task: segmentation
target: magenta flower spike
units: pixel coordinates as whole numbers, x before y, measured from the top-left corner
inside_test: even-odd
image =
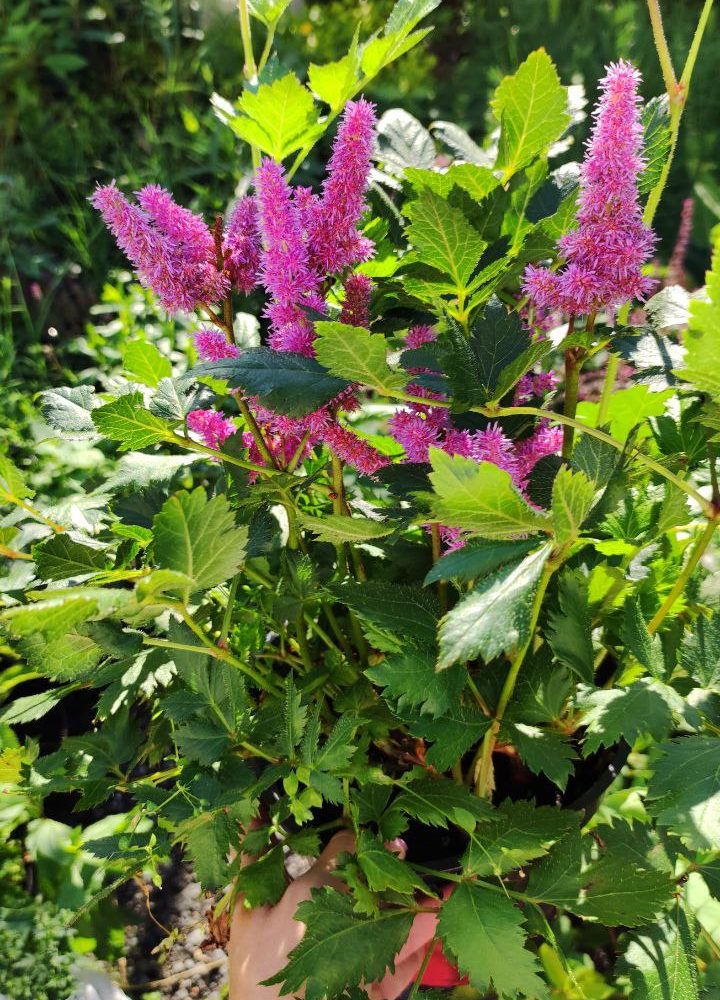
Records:
[[[350,274],[346,280],[344,286],[345,298],[340,315],[340,321],[349,325],[361,327],[369,327],[370,318],[369,309],[372,290],[372,281],[367,276],[360,274]]]
[[[239,356],[238,348],[227,340],[225,334],[214,328],[202,328],[194,334],[195,347],[201,360],[206,361],[216,361]]]
[[[259,226],[264,244],[262,267],[262,281],[271,299],[266,311],[272,325],[268,344],[277,351],[292,351],[312,357],[313,326],[303,307],[324,311],[324,304],[319,294],[320,278],[309,266],[308,253],[303,231],[301,213],[294,201],[291,190],[280,166],[270,159],[264,159],[257,171],[256,182],[259,213]]]
[[[187,423],[188,429],[199,437],[205,446],[216,450],[220,448],[226,439],[235,433],[237,429],[234,422],[217,411],[212,409],[190,411],[187,416]]]
[[[601,96],[594,113],[595,121],[582,169],[577,228],[562,238],[557,245],[567,264],[557,272],[534,266],[526,268],[523,289],[541,314],[557,310],[570,314],[590,314],[604,308],[616,308],[631,299],[644,299],[654,286],[654,281],[642,275],[642,266],[651,258],[656,236],[643,223],[637,180],[644,165],[642,153],[641,99],[638,92],[641,77],[639,71],[625,60],[609,65],[600,86]]]
[[[260,281],[261,254],[262,248],[259,226],[257,202],[253,196],[245,196],[236,203],[229,216],[223,242],[223,251],[225,266],[233,286],[244,294],[249,294]]]
[[[141,207],[130,203],[113,183],[97,188],[90,201],[100,211],[106,224],[135,268],[142,283],[151,288],[168,312],[191,311],[200,305],[217,301],[227,293],[227,279],[216,267],[213,237],[202,219],[174,203],[170,195],[161,188],[149,187],[139,192]]]
[[[307,208],[308,233],[312,262],[322,274],[334,273],[368,259],[372,255],[373,243],[359,233],[356,228],[365,208],[365,195],[370,169],[375,133],[376,119],[374,105],[362,98],[347,104],[335,141],[321,198],[310,203]]]

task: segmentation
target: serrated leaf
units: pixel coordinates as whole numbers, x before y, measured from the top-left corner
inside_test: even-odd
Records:
[[[195,590],[204,590],[223,582],[236,573],[243,563],[247,538],[247,528],[235,526],[234,516],[225,497],[220,495],[208,500],[204,488],[198,487],[190,493],[184,490],[169,498],[154,519],[153,528],[155,558],[160,567],[181,572],[194,581]]]
[[[560,578],[559,589],[559,611],[551,611],[548,617],[548,625],[546,629],[546,638],[554,654],[560,662],[567,666],[583,681],[592,684],[594,673],[594,654],[592,642],[591,617],[588,604],[588,587],[587,580],[579,574],[565,571]]]
[[[190,760],[206,765],[213,765],[230,746],[227,730],[214,720],[199,717],[177,727],[174,732],[174,739],[181,753]]]
[[[283,846],[279,844],[272,848],[256,861],[241,868],[237,875],[236,886],[242,897],[243,904],[247,904],[251,907],[266,906],[273,906],[278,902],[285,891],[287,884],[283,856]]]
[[[417,119],[402,108],[391,108],[382,115],[378,123],[377,132],[377,157],[387,172],[400,178],[405,170],[416,170],[429,173],[436,156],[435,145],[429,132]]]
[[[318,114],[311,94],[300,82],[294,73],[289,73],[268,84],[261,84],[255,92],[248,89],[244,91],[239,104],[242,116],[232,117],[229,123],[234,131],[246,141],[279,162],[292,153],[315,141],[324,130],[324,124],[318,124]]]
[[[624,604],[621,636],[626,648],[639,663],[646,668],[655,678],[661,678],[665,673],[664,656],[660,637],[656,635],[652,636],[649,632],[637,598],[631,598]]]
[[[364,583],[336,585],[329,588],[336,599],[350,608],[363,620],[380,630],[386,630],[389,634],[402,636],[404,641],[401,645],[405,646],[408,641],[416,645],[430,647],[434,644],[439,612],[434,596],[419,588],[403,585],[371,581]]]
[[[667,827],[689,847],[698,850],[717,850],[720,843],[720,739],[710,736],[694,735],[664,743],[661,747],[662,755],[655,765],[655,772],[649,783],[647,808],[660,826]]]
[[[119,443],[121,451],[137,450],[170,438],[173,430],[166,422],[144,408],[142,395],[138,392],[124,395],[92,411],[92,419],[96,428],[103,436]]]
[[[684,907],[679,902],[671,913],[661,918],[657,925],[639,934],[633,934],[623,957],[622,970],[629,978],[634,1000],[699,1000],[694,921],[689,919]]]
[[[189,827],[181,833],[193,862],[193,869],[204,889],[213,889],[222,887],[227,883],[229,876],[228,854],[232,845],[237,842],[237,825],[224,810],[204,814],[194,819]]]
[[[470,843],[463,861],[463,868],[468,873],[482,876],[503,874],[547,853],[551,845],[564,837],[572,830],[579,828],[578,814],[552,807],[536,807],[529,803],[506,801],[499,806],[492,817],[481,824],[471,835]]]
[[[684,381],[691,382],[695,388],[716,398],[720,399],[720,237],[714,244],[711,270],[706,273],[706,285],[707,301],[694,299],[690,306],[690,316],[689,325],[684,340],[686,351],[684,366],[676,370],[678,377]]]
[[[209,377],[226,381],[230,387],[241,387],[261,399],[264,405],[275,412],[294,417],[302,417],[325,405],[347,388],[349,381],[329,374],[315,359],[290,352],[279,352],[261,347],[244,351],[239,357],[226,359],[216,362],[206,362],[196,366],[189,372],[187,377],[200,378]]]
[[[291,2],[291,0],[247,0],[250,13],[267,26],[275,24],[280,18]]]
[[[308,76],[310,88],[317,97],[329,104],[332,110],[340,109],[353,92],[358,79],[359,63],[359,55],[355,38],[350,52],[339,60],[322,65],[310,64],[308,71]]]
[[[61,533],[33,546],[32,553],[36,564],[38,575],[44,580],[60,580],[101,571],[109,566],[105,549],[84,545],[74,540],[67,533]]]
[[[0,501],[15,502],[29,499],[34,496],[34,492],[27,484],[24,476],[14,463],[6,455],[0,455]]]
[[[524,763],[536,774],[544,774],[560,788],[564,790],[573,771],[573,761],[575,754],[572,745],[558,732],[519,722],[510,725],[506,734],[517,750]]]
[[[390,890],[409,895],[418,890],[427,894],[427,888],[422,880],[409,865],[388,850],[378,838],[366,831],[362,831],[358,837],[357,848],[357,860],[371,890],[375,892]]]
[[[425,17],[440,5],[441,0],[397,0],[385,24],[383,31],[387,35],[399,32],[409,32]]]
[[[472,660],[480,656],[487,663],[504,652],[509,654],[528,640],[534,600],[543,570],[552,550],[551,545],[545,545],[518,563],[510,564],[483,580],[478,586],[444,617],[440,625],[438,669],[445,669],[456,662]]]
[[[548,342],[531,342],[516,313],[510,311],[494,296],[482,312],[473,322],[469,338],[457,327],[451,324],[442,344],[441,358],[443,368],[452,388],[453,408],[459,411],[494,400],[500,400],[524,374],[553,349]]]
[[[389,656],[378,665],[367,670],[366,674],[372,682],[384,688],[383,696],[396,701],[401,712],[405,707],[417,708],[420,713],[438,716],[450,710],[458,701],[467,681],[467,674],[463,668],[455,667],[441,674],[436,673],[434,656],[430,651],[417,649]]]
[[[327,515],[317,517],[301,514],[297,517],[300,527],[313,533],[319,541],[337,544],[345,542],[359,542],[388,537],[395,529],[396,525],[391,522],[374,520],[370,518],[357,516]]]
[[[471,984],[484,994],[492,988],[499,998],[522,996],[535,999],[547,996],[547,990],[539,975],[539,966],[536,956],[526,949],[522,914],[511,900],[480,885],[464,883],[457,886],[442,908],[438,923],[438,931],[446,949],[456,959],[461,972],[467,974]]]
[[[149,411],[164,420],[172,422],[181,422],[193,408],[196,399],[195,394],[189,394],[183,386],[182,380],[163,377],[158,383],[156,392],[149,403]]]
[[[284,754],[291,759],[295,756],[295,749],[300,743],[307,720],[308,707],[301,704],[301,694],[297,689],[291,673],[286,682],[286,695],[283,707],[284,735]]]
[[[559,545],[571,543],[579,537],[582,525],[590,511],[594,499],[596,488],[595,484],[582,471],[575,472],[565,466],[558,471],[553,482],[551,511],[556,539]]]
[[[40,719],[53,709],[61,700],[65,692],[60,689],[53,689],[36,694],[21,697],[15,699],[0,712],[0,725],[19,725]]]
[[[641,194],[649,193],[657,184],[670,151],[671,139],[669,120],[667,95],[652,97],[645,105],[640,116],[643,129],[643,154],[645,165],[639,179],[639,190]]]
[[[306,927],[303,938],[290,954],[287,966],[263,985],[282,984],[282,993],[295,993],[306,983],[305,995],[308,1000],[321,1000],[335,997],[347,987],[357,986],[361,981],[380,981],[388,968],[393,968],[394,959],[407,938],[412,921],[412,914],[392,909],[380,910],[370,918],[354,912],[352,898],[327,887],[313,890],[311,899],[301,903],[295,915]]]
[[[467,543],[462,548],[442,556],[427,574],[424,581],[425,587],[436,581],[454,580],[460,583],[465,583],[483,578],[501,567],[524,557],[538,545],[535,539],[500,541],[486,541],[479,539]]]
[[[383,394],[392,394],[392,390],[402,388],[408,378],[405,373],[391,369],[386,361],[390,346],[381,334],[373,334],[362,328],[336,322],[321,321],[314,325],[318,336],[315,342],[316,356],[321,365],[333,375],[344,379],[356,381]]]
[[[439,523],[460,528],[469,533],[488,538],[506,539],[529,533],[549,530],[549,519],[531,509],[514,485],[509,474],[492,463],[483,461],[479,463],[459,455],[451,456],[435,448],[430,448],[430,459],[433,470],[430,477],[435,492],[431,497],[432,512]]]
[[[457,702],[446,710],[444,714],[434,716],[423,714],[416,708],[395,708],[395,712],[407,726],[411,735],[424,739],[432,744],[426,751],[426,762],[440,772],[449,771],[458,760],[473,746],[479,743],[490,725],[490,719],[476,707]]]
[[[84,436],[96,434],[96,430],[91,415],[91,410],[100,405],[100,401],[96,398],[94,388],[88,385],[71,387],[58,387],[44,391],[41,395],[41,412],[43,417],[52,428],[59,431]]]
[[[171,378],[172,370],[169,360],[163,356],[155,345],[143,340],[136,340],[127,345],[123,359],[123,366],[126,373],[130,376],[143,384],[155,389],[163,378]]]
[[[506,76],[496,90],[492,107],[500,121],[501,129],[496,168],[502,170],[504,184],[518,171],[547,150],[563,133],[571,121],[567,111],[567,91],[561,84],[555,67],[547,52],[541,48],[530,54],[513,76]]]
[[[487,244],[461,211],[453,207],[443,198],[428,188],[423,188],[415,200],[405,206],[404,213],[409,221],[406,232],[419,260],[451,278],[458,290],[465,288],[478,264]]]
[[[601,689],[590,692],[580,700],[580,707],[584,714],[583,720],[587,728],[583,746],[584,753],[589,754],[603,746],[608,747],[623,739],[632,745],[641,734],[648,734],[657,740],[663,739],[672,727],[672,712],[662,687],[649,678],[644,678],[625,688]]]
[[[175,475],[189,468],[193,463],[206,460],[201,456],[191,454],[177,455],[166,455],[132,452],[121,457],[116,466],[114,472],[104,481],[103,490],[109,493],[129,487],[137,493],[154,485],[167,485]]]
[[[484,820],[493,812],[487,802],[475,796],[463,785],[458,785],[446,778],[424,779],[403,783],[401,792],[393,803],[394,807],[402,811],[426,825],[447,828],[449,822],[468,830],[474,829],[476,822]]]
[[[532,872],[527,892],[531,898],[569,911],[586,919],[596,920],[607,925],[637,926],[653,922],[656,915],[671,899],[675,884],[667,873],[652,869],[649,864],[643,868],[637,863],[629,864],[625,853],[599,849],[599,856],[593,859],[594,841],[577,833],[558,843],[545,858],[540,861]]]
[[[366,77],[374,77],[384,68],[414,47],[428,35],[431,29],[425,28],[409,33],[405,30],[394,32],[390,34],[372,38],[363,46],[361,58],[361,67]]]
[[[695,622],[692,632],[684,636],[680,651],[680,661],[685,670],[705,688],[720,690],[720,614],[716,612],[708,619],[700,615]]]

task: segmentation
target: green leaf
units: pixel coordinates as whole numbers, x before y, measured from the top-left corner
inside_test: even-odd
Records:
[[[639,190],[641,194],[647,194],[656,186],[670,151],[671,139],[668,108],[668,99],[665,94],[650,99],[644,106],[641,116],[641,122],[643,129],[643,154],[645,165],[639,180]]]
[[[500,121],[501,129],[497,161],[494,167],[503,171],[503,183],[507,182],[516,172],[547,151],[571,123],[567,110],[567,90],[561,85],[555,66],[546,51],[541,48],[530,54],[514,74],[503,79],[495,92],[493,109]]]
[[[400,645],[405,649],[407,641],[420,646],[430,646],[434,644],[439,612],[435,597],[426,591],[406,585],[373,582],[353,583],[330,586],[330,590],[336,599],[350,608],[365,622],[374,628],[391,636],[398,635],[406,641]]]
[[[328,515],[317,517],[301,514],[297,517],[299,525],[305,530],[311,531],[320,541],[336,544],[347,542],[359,542],[388,537],[395,529],[396,525],[391,522],[374,520],[370,518],[358,516]]]
[[[163,356],[155,345],[143,340],[134,340],[127,346],[123,359],[123,366],[127,375],[152,388],[156,388],[162,378],[170,378],[172,374],[172,368],[169,360]]]
[[[487,663],[504,652],[509,654],[528,640],[534,600],[542,573],[552,550],[551,545],[545,545],[518,563],[510,564],[488,577],[443,618],[440,627],[438,669],[444,669],[457,662],[471,660],[480,656]]]
[[[249,12],[260,21],[267,26],[275,24],[280,18],[290,4],[292,0],[247,0]]]
[[[685,670],[705,688],[720,690],[720,613],[715,612],[709,619],[702,616],[698,617],[691,633],[685,635],[680,651],[680,661]]]
[[[283,854],[283,846],[279,844],[272,848],[258,860],[241,868],[237,875],[236,885],[243,898],[243,903],[251,907],[275,905],[283,895],[287,886]]]
[[[425,17],[440,5],[441,0],[397,0],[387,20],[383,30],[385,35],[389,35],[399,32],[410,32]]]
[[[485,801],[475,796],[463,785],[457,785],[452,781],[444,778],[432,779],[425,778],[402,784],[402,790],[393,804],[395,808],[402,811],[426,825],[447,828],[449,822],[457,825],[466,830],[473,830],[477,821],[484,821],[492,812],[491,806]]]
[[[94,388],[88,385],[71,387],[59,387],[44,391],[41,395],[41,412],[43,417],[52,428],[59,431],[82,436],[94,435],[96,432],[90,411],[100,405],[100,401],[96,398]]]
[[[544,774],[559,787],[564,790],[573,771],[573,761],[575,754],[572,745],[558,732],[518,722],[507,727],[506,735],[515,747],[524,763],[536,774]]]
[[[340,109],[352,94],[357,83],[359,66],[359,57],[356,40],[354,40],[351,51],[339,60],[322,65],[310,64],[308,71],[308,77],[311,90],[321,100],[329,104],[332,110]]]
[[[536,807],[529,803],[506,801],[499,806],[492,818],[484,822],[472,833],[468,850],[463,860],[464,871],[480,876],[499,875],[520,867],[530,861],[547,853],[551,845],[566,836],[570,831],[579,827],[578,814],[551,807]]]
[[[478,264],[487,244],[459,209],[454,208],[444,199],[428,188],[423,188],[416,199],[404,207],[404,213],[408,219],[407,234],[420,261],[451,277],[458,290],[465,288]]]
[[[623,957],[622,970],[629,977],[634,1000],[699,1000],[695,939],[695,922],[689,918],[684,907],[679,902],[671,914],[662,917],[656,926],[630,937],[630,942]]]
[[[307,927],[301,941],[291,952],[286,967],[262,985],[282,984],[282,993],[296,993],[306,983],[305,994],[306,1000],[322,1000],[327,997],[334,998],[346,988],[357,985],[361,982],[381,980],[407,938],[413,918],[412,914],[391,909],[380,910],[371,917],[359,915],[353,909],[353,899],[346,895],[327,887],[312,891],[312,898],[301,903],[295,915]]]
[[[91,415],[96,429],[107,438],[118,442],[122,451],[141,449],[151,444],[170,439],[172,435],[172,428],[164,421],[144,408],[142,395],[138,392],[123,395],[93,411]]]
[[[398,58],[413,48],[428,35],[431,29],[427,28],[415,31],[409,34],[404,30],[373,38],[366,43],[362,50],[361,63],[362,70],[366,77],[372,78]]]
[[[569,911],[587,919],[596,920],[609,926],[619,925],[636,926],[653,922],[656,915],[672,897],[675,883],[667,873],[641,866],[637,858],[631,866],[624,851],[614,852],[597,847],[592,839],[577,833],[558,843],[547,856],[539,862],[532,872],[527,892],[531,898]],[[593,852],[599,853],[599,857],[593,858]]]
[[[337,322],[319,321],[315,326],[318,337],[314,344],[318,361],[334,376],[358,382],[383,394],[392,395],[394,390],[403,388],[407,379],[406,373],[391,369],[387,362],[389,346],[382,334],[372,334],[364,329]]]
[[[243,562],[247,537],[247,528],[236,526],[227,499],[221,495],[208,500],[204,489],[198,486],[192,493],[182,491],[169,498],[154,519],[153,526],[155,556],[158,566],[183,573],[194,581],[196,591],[205,590],[226,580],[237,572]]]
[[[389,890],[409,895],[418,890],[427,894],[427,887],[422,880],[409,865],[385,848],[379,839],[367,831],[362,831],[358,837],[357,848],[357,860],[364,874],[370,889],[375,892],[381,892]]]
[[[706,285],[707,301],[695,299],[691,302],[689,326],[684,338],[686,353],[684,366],[675,372],[678,377],[693,384],[695,388],[720,400],[720,236],[715,241],[711,269],[706,275]]]
[[[196,395],[186,391],[183,385],[183,380],[166,377],[160,379],[155,393],[149,404],[149,411],[164,420],[174,423],[182,421],[193,408],[196,401]]]
[[[672,724],[672,713],[664,688],[649,678],[644,678],[625,688],[601,689],[590,692],[580,700],[579,707],[584,712],[583,721],[587,728],[583,746],[584,754],[591,754],[602,746],[609,747],[624,738],[631,746],[641,734],[648,734],[658,741],[668,735]]]
[[[519,994],[535,1000],[547,996],[547,990],[539,975],[539,965],[536,957],[526,949],[522,914],[511,900],[480,885],[464,883],[458,885],[441,910],[438,923],[438,931],[447,951],[455,958],[462,973],[467,974],[471,984],[485,994],[492,988],[499,998],[515,997]]]
[[[592,626],[588,603],[588,582],[580,573],[566,571],[560,576],[559,589],[559,611],[551,611],[548,616],[548,624],[546,630],[546,638],[556,658],[571,669],[583,681],[592,684],[594,673],[594,654],[591,635]]]
[[[479,539],[468,543],[460,549],[441,557],[427,574],[424,581],[425,587],[436,581],[454,580],[460,583],[465,583],[483,578],[501,567],[524,557],[538,545],[535,539],[500,541],[485,541]]]
[[[6,456],[0,454],[0,500],[11,502],[30,499],[34,496],[34,492],[27,484],[24,476],[14,463]]]
[[[524,374],[553,349],[546,340],[532,344],[516,312],[509,312],[497,298],[493,297],[479,316],[473,322],[469,338],[456,326],[450,325],[447,336],[443,342],[441,355],[443,370],[447,376],[453,392],[453,408],[459,410],[501,399]]]
[[[228,732],[216,720],[200,718],[192,720],[187,723],[176,728],[174,734],[174,739],[181,753],[190,760],[206,765],[213,765],[230,746]]]
[[[324,130],[324,124],[318,124],[318,113],[311,94],[299,81],[295,73],[289,73],[268,84],[261,84],[257,91],[245,90],[239,102],[240,109],[243,115],[231,118],[229,124],[236,133],[246,141],[279,162],[292,153],[315,141]]]
[[[621,630],[621,636],[628,652],[656,678],[661,678],[665,673],[664,656],[660,637],[651,635],[645,622],[638,598],[630,598],[625,604],[623,610],[623,620]]]
[[[55,689],[42,692],[38,694],[25,696],[14,699],[0,714],[0,725],[18,725],[37,720],[43,717],[55,707],[61,701],[66,691],[60,689]]]
[[[578,537],[583,523],[590,511],[594,499],[596,488],[595,484],[582,472],[574,472],[566,467],[562,467],[553,481],[551,512],[556,539],[559,545],[574,542]]]
[[[430,449],[430,459],[433,470],[430,477],[434,490],[431,500],[432,512],[439,523],[460,528],[467,532],[489,538],[506,539],[529,533],[549,530],[549,518],[532,510],[515,487],[509,474],[490,462],[479,463],[459,455],[451,456],[435,448]]]
[[[296,747],[300,744],[307,720],[308,707],[301,704],[301,696],[296,687],[291,673],[286,682],[286,695],[283,707],[284,735],[284,753],[290,759],[294,758]]]
[[[236,844],[238,839],[237,824],[226,811],[222,810],[205,813],[193,819],[182,832],[182,837],[190,854],[193,864],[193,869],[204,889],[212,889],[219,888],[227,884],[229,877],[229,868],[228,855],[231,845]]]
[[[697,735],[670,741],[661,746],[662,756],[655,766],[655,772],[649,783],[647,808],[660,826],[667,827],[689,847],[698,850],[717,850],[720,839],[720,739],[711,736]]]
[[[429,650],[408,650],[400,654],[390,656],[378,665],[366,671],[366,675],[374,683],[384,687],[383,697],[396,700],[400,711],[406,707],[417,708],[419,712],[438,716],[450,710],[458,701],[467,681],[467,674],[463,668],[455,667],[441,674],[435,671],[434,655]]]
[[[348,386],[348,380],[331,376],[315,359],[289,352],[278,352],[260,347],[244,351],[239,357],[226,359],[216,362],[206,362],[196,366],[188,373],[188,377],[198,378],[209,377],[226,381],[230,387],[241,387],[262,400],[263,404],[274,412],[295,417],[302,417],[327,404]]]
[[[490,726],[490,719],[476,707],[457,702],[440,715],[434,716],[420,713],[417,708],[395,707],[394,711],[407,726],[411,735],[424,739],[432,744],[427,751],[426,756],[427,763],[439,772],[448,771],[473,746],[478,743]]]
[[[44,580],[60,580],[75,576],[93,573],[107,569],[109,564],[105,549],[84,545],[74,540],[67,533],[61,533],[33,546],[32,553],[36,564],[38,575]]]

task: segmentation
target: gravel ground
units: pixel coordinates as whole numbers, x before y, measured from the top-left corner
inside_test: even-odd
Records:
[[[177,938],[167,952],[152,953],[166,936],[148,915],[144,894],[138,886],[126,888],[120,901],[136,913],[139,922],[129,927],[126,933],[126,982],[131,986],[160,983],[148,986],[146,992],[159,994],[165,1000],[221,1000],[223,986],[226,982],[225,951],[209,939],[207,912],[215,901],[203,894],[189,867],[179,861],[163,871],[163,887],[159,890],[149,885],[151,914],[162,925],[177,932]],[[128,988],[131,997],[141,997],[142,991]]]

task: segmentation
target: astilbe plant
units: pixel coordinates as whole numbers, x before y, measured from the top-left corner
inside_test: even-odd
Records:
[[[413,119],[414,144],[395,134],[400,116],[383,118],[384,147],[375,143],[376,109],[361,96],[371,76],[421,37],[419,17],[433,6],[400,2],[384,30],[331,67],[310,69],[311,92],[292,74],[270,76],[253,58],[248,7],[241,2],[249,88],[226,119],[251,148],[255,170],[225,218],[207,224],[154,185],[130,200],[112,183],[99,187],[92,200],[160,307],[198,315],[188,364],[171,362],[139,332],[112,380],[46,392],[42,412],[57,432],[116,444],[124,453],[115,475],[89,497],[50,510],[10,459],[0,458],[0,497],[14,509],[1,528],[2,553],[24,569],[6,577],[3,625],[9,647],[48,688],[17,698],[2,718],[21,728],[82,688],[95,702],[93,729],[39,755],[32,741],[5,752],[3,775],[35,800],[73,789],[81,813],[120,793],[126,806],[109,835],[82,844],[129,878],[144,871],[157,882],[173,844],[182,845],[204,887],[218,892],[213,928],[234,905],[230,996],[244,999],[265,977],[277,994],[336,1000],[398,996],[404,988],[466,982],[481,996],[697,996],[717,975],[700,930],[712,935],[709,896],[717,891],[720,611],[709,568],[720,511],[715,455],[720,409],[720,242],[703,293],[651,297],[652,217],[663,189],[706,13],[682,78],[674,77],[655,2],[648,4],[669,90],[669,110],[642,107],[638,69],[621,60],[605,71],[578,186],[552,164],[559,140],[575,138],[565,91],[545,50],[533,51],[494,95],[498,140],[480,153],[457,126],[427,131]],[[260,910],[264,927],[296,908],[305,936],[278,926],[272,940],[295,940],[290,955],[244,947],[254,934],[253,912],[283,900],[282,908]],[[296,182],[307,154],[329,129],[335,135],[324,181],[316,191]],[[297,876],[334,831],[343,831],[332,883],[323,864]],[[412,148],[435,148],[444,134],[466,158],[412,162]],[[247,309],[260,300],[260,345],[247,346]],[[601,372],[599,397],[585,376]],[[276,15],[262,10],[272,40]]]

